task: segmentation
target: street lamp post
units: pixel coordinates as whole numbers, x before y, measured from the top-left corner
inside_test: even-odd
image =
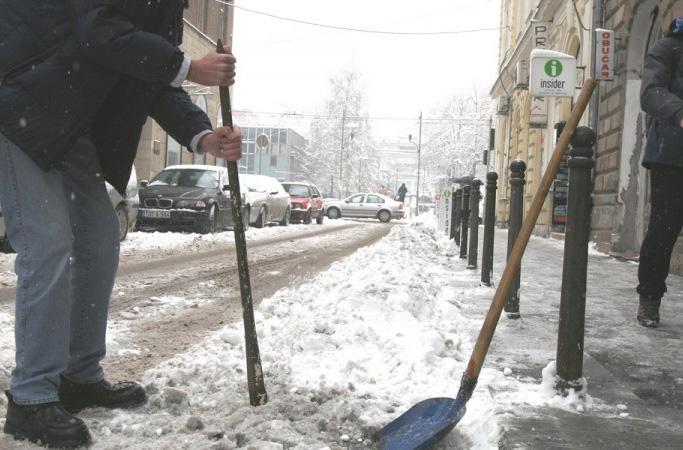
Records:
[[[342,198],[342,186],[343,166],[343,162],[344,140],[344,130],[346,115],[346,107],[344,106],[342,117],[341,132],[340,158],[339,165],[339,198]]]
[[[416,195],[416,216],[419,215],[419,209],[420,175],[421,153],[421,142],[422,120],[422,112],[420,112],[419,121],[419,131],[417,149],[417,172]],[[409,135],[409,140],[412,144],[412,135]]]

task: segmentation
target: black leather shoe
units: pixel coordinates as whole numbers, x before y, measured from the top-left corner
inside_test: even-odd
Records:
[[[87,445],[91,442],[91,437],[87,427],[82,420],[70,414],[57,402],[33,405],[17,405],[7,390],[8,404],[4,433],[11,435],[16,439],[27,440],[50,448],[74,448]]]
[[[120,408],[132,408],[144,404],[147,399],[146,392],[142,386],[134,382],[121,382],[113,385],[105,380],[96,383],[88,384],[79,384],[71,381],[62,376],[59,389],[59,395],[61,403],[67,411],[74,413],[89,407]]]

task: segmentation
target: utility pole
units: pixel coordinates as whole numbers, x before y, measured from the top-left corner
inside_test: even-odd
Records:
[[[340,154],[339,173],[340,171],[339,180],[339,196],[340,200],[343,197],[342,192],[342,186],[343,164],[344,137],[345,116],[346,114],[346,105],[344,105],[343,110],[341,129],[341,139]]]
[[[421,152],[421,143],[422,121],[422,112],[420,112],[419,121],[418,149],[417,150],[418,163],[417,174],[416,200],[416,216],[419,215],[419,210],[420,176]]]

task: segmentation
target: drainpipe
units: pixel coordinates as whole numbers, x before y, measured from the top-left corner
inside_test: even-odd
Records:
[[[596,78],[598,69],[596,64],[597,46],[598,42],[595,36],[595,29],[603,27],[604,5],[604,0],[593,0],[592,17],[592,25],[590,33],[591,51],[591,60],[590,64],[591,70],[591,77]],[[597,133],[599,138],[599,132],[598,128],[599,122],[599,114],[598,114],[600,90],[600,85],[598,84],[596,91],[591,98],[589,105],[589,127]]]

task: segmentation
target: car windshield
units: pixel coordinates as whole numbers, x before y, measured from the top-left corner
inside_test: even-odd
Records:
[[[218,172],[209,170],[193,169],[169,169],[161,172],[149,182],[148,186],[157,186],[164,185],[178,187],[213,188],[218,188],[219,183]]]
[[[310,195],[309,189],[306,185],[294,184],[283,184],[284,189],[291,195],[289,196],[298,197],[309,197]]]

